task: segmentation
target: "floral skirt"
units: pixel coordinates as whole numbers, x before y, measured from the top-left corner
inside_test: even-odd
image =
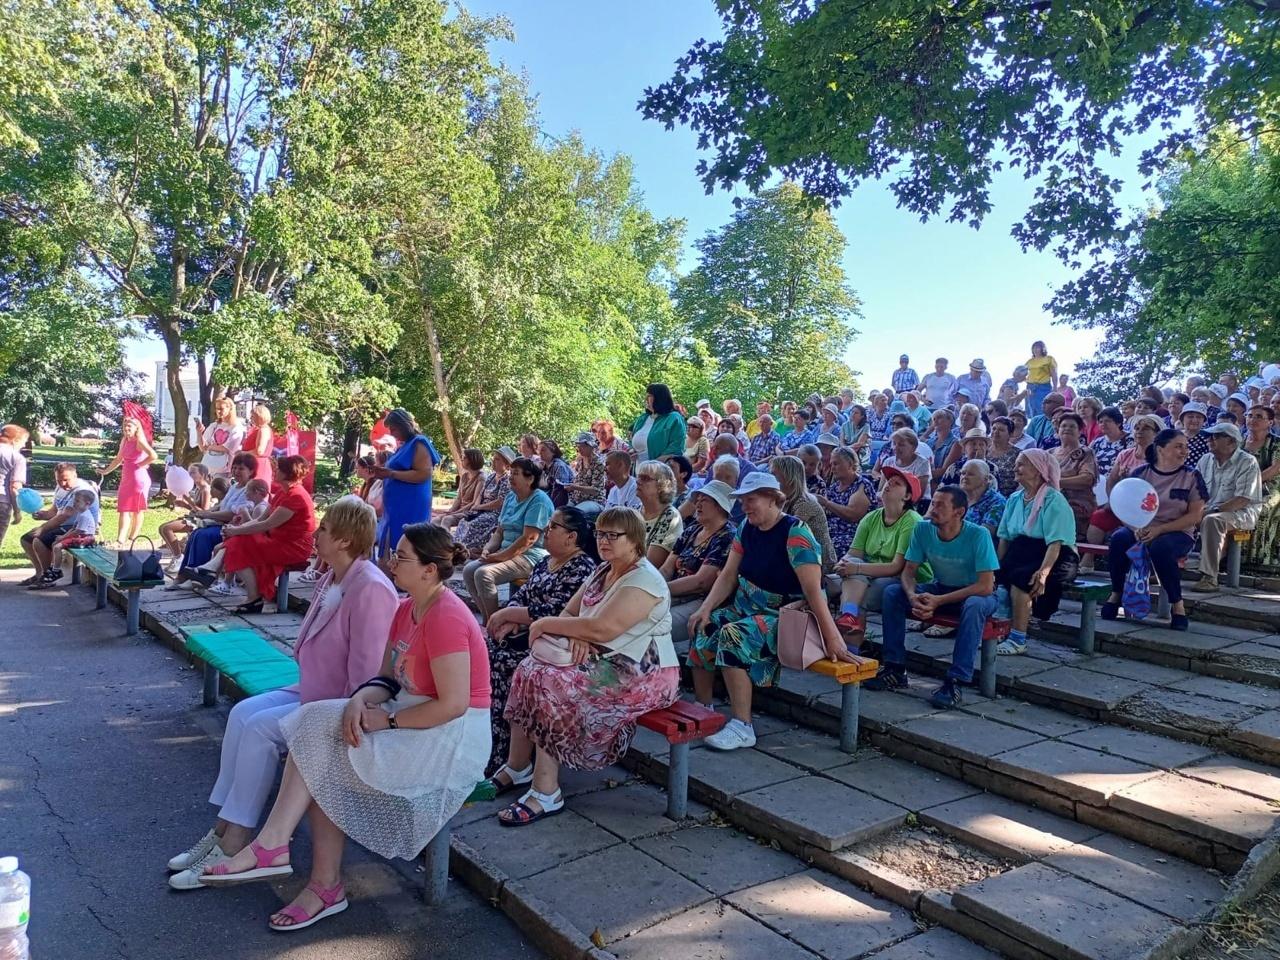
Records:
[[[652,644],[640,664],[622,656],[600,657],[574,667],[552,666],[527,656],[514,672],[505,712],[507,723],[521,727],[540,750],[547,751],[565,766],[580,770],[596,770],[617,762],[627,751],[639,716],[670,705],[679,697],[679,667],[658,667],[656,648]]]
[[[493,745],[487,772],[493,772],[506,762],[510,744],[510,728],[504,716],[507,701],[511,691],[512,681],[518,666],[528,657],[527,634],[523,633],[518,637],[525,641],[521,646],[510,646],[504,641],[488,640],[490,671],[491,701],[490,719]],[[516,640],[515,636],[507,640]]]
[[[775,685],[781,671],[776,651],[780,606],[799,598],[770,593],[739,577],[734,603],[713,612],[708,630],[693,637],[688,656],[688,664],[695,669],[713,670],[726,667],[744,669],[754,685],[764,687]]]
[[[1280,570],[1280,488],[1265,497],[1259,518],[1250,541],[1243,545],[1242,558],[1242,565],[1252,571],[1272,574]]]
[[[471,551],[482,551],[498,525],[499,514],[495,511],[481,513],[473,519],[467,519],[461,528],[459,540]]]

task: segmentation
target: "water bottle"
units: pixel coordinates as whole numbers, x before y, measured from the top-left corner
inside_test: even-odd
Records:
[[[30,897],[30,878],[18,868],[20,863],[16,857],[0,857],[0,960],[29,960],[28,940],[25,934],[29,919]]]

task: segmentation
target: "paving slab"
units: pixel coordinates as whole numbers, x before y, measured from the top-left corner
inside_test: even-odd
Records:
[[[1160,771],[1155,767],[1074,744],[1048,740],[1007,752],[991,759],[988,765],[992,770],[1034,784],[1052,792],[1101,807],[1115,791],[1158,775]]]
[[[794,699],[804,702],[831,691],[839,686],[833,679],[810,671],[802,671],[786,668],[782,668],[778,686],[784,693]]]
[[[632,844],[682,875],[718,896],[803,871],[805,865],[795,858],[726,824],[686,826],[665,834],[635,840]]]
[[[1208,676],[1197,675],[1166,685],[1170,688],[1230,703],[1257,707],[1265,709],[1280,709],[1280,690],[1272,688]],[[1280,668],[1280,651],[1277,651],[1276,665]]]
[[[1011,960],[1055,960],[1047,954],[957,909],[952,901],[952,893],[941,890],[925,891],[920,900],[919,912],[926,920],[939,924],[950,930],[984,944]]]
[[[1250,642],[1275,649],[1280,650],[1280,633],[1272,633],[1255,637]]]
[[[825,771],[826,775],[866,793],[909,810],[916,811],[982,793],[978,788],[911,763],[887,756],[878,756],[871,759],[851,763]]]
[[[1268,801],[1280,803],[1280,769],[1234,757],[1219,755],[1180,768],[1179,772],[1194,778],[1234,789]]]
[[[752,749],[721,752],[704,749],[691,763],[690,777],[708,791],[716,801],[726,803],[740,794],[766,786],[805,776],[806,771],[761,752]]]
[[[601,790],[611,790],[631,782],[643,782],[619,765],[611,765],[601,769],[590,771],[573,770],[566,767],[561,768],[559,781],[561,790],[565,798],[571,798]],[[661,805],[665,809],[665,798]],[[576,807],[576,801],[572,806]]]
[[[818,772],[846,764],[852,759],[851,755],[839,749],[839,741],[834,737],[806,728],[797,728],[759,738],[755,748],[778,759]]]
[[[1063,666],[1020,679],[1016,685],[1018,689],[1057,701],[1062,701],[1099,712],[1109,711],[1125,700],[1149,688],[1147,684],[1141,682],[1094,672],[1077,667]]]
[[[1194,675],[1181,670],[1149,662],[1105,655],[1098,655],[1079,664],[1080,668],[1089,671],[1127,679],[1156,686],[1166,686]]]
[[[1280,678],[1280,648],[1251,641],[1240,643],[1214,651],[1209,658],[1209,669],[1215,673],[1234,678],[1276,685],[1276,680]]]
[[[725,897],[730,903],[827,960],[851,960],[912,934],[918,929],[909,911],[865,892],[848,882],[815,869],[733,893]]]
[[[909,742],[960,757],[976,764],[985,765],[988,758],[1043,739],[1040,735],[959,711],[948,711],[894,725],[893,734]]]
[[[712,898],[708,892],[641,851],[624,844],[557,866],[538,875],[534,886],[538,896],[588,935],[598,929],[607,943],[644,929]]]
[[[1025,656],[1001,657],[997,660],[997,684],[1002,689],[1010,682],[1015,683],[1022,678],[1047,672],[1061,666],[1057,661]]]
[[[813,954],[736,909],[719,902],[702,905],[679,914],[609,946],[609,951],[621,960],[654,960],[658,958],[685,958],[689,960],[813,960]]]
[[[890,692],[863,689],[860,694],[859,711],[861,723],[875,729],[883,730],[895,724],[919,717],[930,715],[938,711],[925,700]],[[829,704],[839,710],[841,693],[836,692],[819,698],[820,702]],[[928,682],[916,676],[911,676],[912,684],[924,684]]]
[[[1082,731],[1098,725],[1093,721],[1038,705],[1026,703],[1012,698],[1001,698],[976,704],[965,703],[961,710],[1047,737],[1060,737],[1067,734]]]
[[[902,824],[907,813],[905,809],[856,790],[844,784],[818,776],[808,776],[742,794],[733,803],[733,809],[753,822],[758,822],[786,835],[828,851],[833,851]]]
[[[1211,747],[1186,742],[1146,732],[1108,725],[1100,725],[1093,728],[1064,736],[1064,741],[1165,769],[1173,769],[1206,757],[1214,753]]]
[[[1271,710],[1257,715],[1237,725],[1230,733],[1230,739],[1241,741],[1272,752],[1280,753],[1280,710]]]
[[[1160,626],[1147,626],[1117,638],[1115,642],[1120,647],[1132,646],[1172,656],[1193,659],[1205,659],[1210,652],[1259,636],[1260,631],[1242,630],[1236,628],[1210,625],[1215,632],[1207,633],[1196,630],[1176,631]]]
[[[1109,801],[1112,808],[1246,853],[1280,822],[1280,807],[1255,797],[1173,773],[1166,773],[1117,792]]]
[[[680,823],[665,817],[666,795],[664,790],[648,783],[632,783],[612,789],[600,789],[574,798],[571,805],[574,812],[623,839],[630,840],[638,837],[673,831],[679,828]],[[711,812],[705,807],[690,800],[688,818],[695,820],[705,819]]]
[[[152,594],[159,594],[158,598],[147,604],[142,608],[156,616],[163,616],[168,613],[204,609],[219,613],[222,611],[202,598],[179,592],[156,591],[152,590]]]
[[[998,955],[939,925],[875,954],[873,960],[997,960]]]
[[[1043,864],[1030,864],[952,893],[952,903],[960,910],[1060,960],[1128,960],[1146,946],[1163,938],[1178,927],[1173,920]]]
[[[1075,845],[1046,858],[1043,862],[1159,912],[1185,922],[1195,919],[1214,907],[1225,893],[1226,881],[1221,875],[1170,856],[1166,856],[1135,842],[1112,835],[1105,834],[1091,841]]]
[[[474,822],[456,831],[456,836],[471,847],[485,852],[501,870],[513,878],[521,879],[620,843],[618,838],[570,810],[540,822],[535,829],[522,830],[517,842],[512,840],[512,828],[503,828],[495,816]]]
[[[1038,859],[1100,835],[1100,830],[997,796],[984,794],[929,809],[918,814],[921,823],[932,826],[994,854],[1018,860]]]
[[[1235,703],[1170,688],[1150,688],[1122,704],[1115,712],[1127,720],[1148,727],[1172,728],[1194,737],[1213,737],[1225,735],[1233,726],[1244,722],[1261,712],[1260,708],[1241,703]]]

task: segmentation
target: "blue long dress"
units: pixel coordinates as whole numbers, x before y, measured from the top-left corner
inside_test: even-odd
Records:
[[[391,478],[383,481],[383,514],[378,527],[379,550],[384,553],[394,550],[406,524],[430,521],[432,504],[432,479],[430,475],[423,483],[411,483]],[[404,444],[391,456],[386,465],[388,470],[405,471],[413,469],[417,446],[422,443],[427,449],[433,469],[442,459],[429,438],[419,433]]]

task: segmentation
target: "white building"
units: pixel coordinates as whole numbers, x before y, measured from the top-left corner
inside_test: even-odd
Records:
[[[174,433],[174,412],[167,380],[167,365],[165,361],[155,361],[155,408],[153,413],[156,432]],[[191,414],[199,414],[199,382],[197,370],[190,368],[183,368],[181,375],[181,384]]]

